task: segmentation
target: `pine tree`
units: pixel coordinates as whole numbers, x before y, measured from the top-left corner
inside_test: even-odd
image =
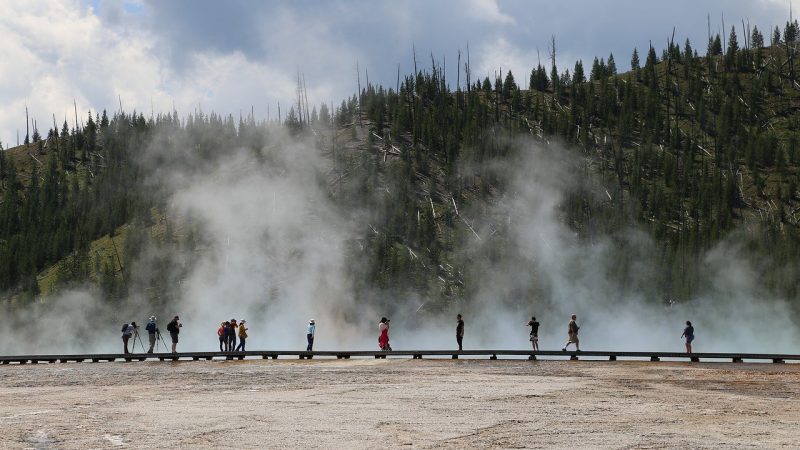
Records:
[[[488,94],[489,92],[490,94],[492,89],[491,85],[491,82],[488,76],[487,75],[484,79],[482,86],[482,89]]]
[[[607,68],[607,74],[610,76],[616,76],[617,74],[617,68],[614,59],[613,53],[610,53],[608,59],[606,66]]]
[[[634,49],[631,60],[631,68],[634,72],[638,72],[640,68],[640,62],[637,49],[635,47]]]
[[[557,96],[561,95],[560,94],[560,80],[556,66],[551,67],[551,74],[550,79],[553,90],[553,93]]]
[[[572,78],[572,84],[578,84],[583,83],[586,81],[584,73],[582,61],[580,60],[575,62],[574,71]]]
[[[595,81],[603,77],[602,70],[601,72],[599,61],[597,57],[594,57],[590,74],[590,81]]]
[[[731,30],[728,41],[728,47],[725,56],[725,63],[726,69],[734,71],[738,69],[736,61],[737,55],[738,50],[739,50],[736,32],[735,31],[735,27],[731,27]]]
[[[754,49],[760,49],[764,47],[764,37],[755,25],[751,34],[751,44]]]
[[[784,42],[788,44],[796,42],[798,37],[798,24],[796,20],[792,22],[787,21],[785,26],[783,35],[784,37]]]
[[[687,38],[685,41],[683,55],[683,61],[685,65],[690,66],[692,62],[693,56],[693,50],[689,39]]]
[[[713,40],[709,42],[708,54],[711,56],[717,56],[722,54],[722,45],[720,35],[716,34]]]
[[[536,68],[532,70],[531,74],[530,87],[533,90],[544,91],[549,87],[549,82],[546,70],[540,63]]]
[[[506,99],[510,98],[512,92],[518,88],[516,84],[511,70],[509,70],[502,85],[503,98]]]
[[[320,123],[324,125],[325,126],[330,126],[331,124],[331,119],[329,110],[327,104],[323,103],[320,107],[319,119]]]

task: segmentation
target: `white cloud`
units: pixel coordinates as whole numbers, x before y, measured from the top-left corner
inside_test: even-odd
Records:
[[[221,114],[234,113],[246,108],[248,112],[251,105],[263,105],[280,99],[293,98],[295,90],[295,74],[277,71],[266,65],[250,61],[241,53],[235,52],[228,55],[215,55],[197,54],[192,57],[189,69],[182,74],[179,80],[172,80],[169,87],[174,96],[177,108],[183,112],[193,111],[198,105],[207,113],[213,110]],[[273,109],[273,117],[277,117],[277,112]],[[259,111],[265,115],[267,111]],[[284,103],[287,111],[289,106]]]
[[[496,0],[470,0],[466,2],[466,10],[471,18],[479,21],[483,21],[494,24],[505,25],[515,25],[516,23],[515,19],[509,15],[502,13]]]
[[[549,76],[550,59],[548,51],[543,48],[538,55],[535,48],[523,48],[516,45],[503,36],[498,36],[493,39],[486,41],[477,48],[477,59],[478,63],[476,73],[481,79],[488,75],[491,81],[494,82],[494,74],[502,69],[504,78],[509,69],[513,72],[516,84],[527,90],[531,69],[535,67],[539,61],[547,68]],[[557,57],[557,63],[560,73],[568,69],[572,72],[575,62],[580,57],[574,53],[559,50]],[[584,62],[585,71],[587,66],[586,60]],[[591,61],[588,66],[591,68]]]
[[[145,34],[132,38],[105,27],[90,8],[82,8],[76,3],[66,0],[47,2],[10,1],[0,3],[0,33],[4,38],[0,43],[0,58],[7,62],[0,69],[0,76],[4,81],[0,93],[0,137],[6,146],[16,144],[16,129],[20,128],[20,142],[24,139],[25,128],[24,111],[26,103],[32,116],[36,118],[42,134],[51,126],[54,112],[60,127],[65,115],[72,118],[73,98],[78,103],[79,115],[85,118],[86,110],[116,105],[117,94],[124,99],[138,99],[161,95],[161,67],[150,51],[152,42]]]
[[[787,12],[789,11],[791,4],[791,0],[757,0],[758,3],[762,3],[768,5],[772,5],[783,6]]]
[[[256,60],[237,50],[226,53],[195,51],[187,55],[188,64],[178,70],[161,58],[157,38],[124,17],[105,23],[92,8],[86,8],[71,0],[57,0],[52,2],[33,2],[11,1],[0,3],[0,59],[9,63],[0,66],[0,139],[5,147],[16,145],[18,128],[20,142],[24,141],[26,104],[43,135],[51,125],[54,112],[60,128],[65,115],[73,122],[73,98],[77,102],[80,119],[85,120],[87,110],[117,110],[120,99],[126,112],[135,110],[149,114],[151,107],[157,112],[171,111],[174,103],[180,114],[192,112],[199,106],[206,112],[233,113],[255,106],[258,118],[266,118],[268,105],[273,119],[277,116],[277,103],[281,102],[285,114],[295,97],[297,70],[313,65],[320,79],[309,73],[306,77],[309,100],[315,104],[336,100],[333,95],[347,95],[356,89],[350,86],[358,57],[341,44],[330,38],[332,32],[324,22],[311,23],[306,33],[296,34],[302,26],[293,12],[286,10],[263,30],[257,30],[273,52],[269,61]],[[273,37],[295,35],[291,47]]]

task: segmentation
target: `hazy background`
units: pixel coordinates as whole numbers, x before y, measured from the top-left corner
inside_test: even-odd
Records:
[[[546,147],[525,138],[512,141],[513,157],[488,164],[509,179],[508,189],[490,205],[462,205],[461,214],[478,224],[481,216],[507,216],[502,234],[514,250],[491,262],[484,258],[486,246],[497,245],[488,227],[475,226],[479,238],[465,240],[455,252],[469,256],[464,267],[457,267],[475,295],[447,311],[430,313],[422,307],[425,298],[394,296],[378,291],[359,298],[352,287],[359,274],[360,256],[349,251],[377,212],[342,207],[330,198],[327,177],[329,162],[310,139],[290,137],[275,126],[264,138],[267,144],[260,150],[223,148],[214,164],[202,164],[193,158],[181,136],[170,136],[175,148],[167,149],[155,144],[143,148],[137,163],[151,166],[149,182],[168,189],[167,216],[198,229],[199,249],[150,246],[130,266],[131,278],[148,279],[153,270],[166,270],[177,297],[155,312],[143,292],[132,287],[129,298],[116,305],[81,287],[12,314],[11,325],[0,327],[0,353],[118,352],[121,348],[119,327],[131,319],[144,326],[148,316],[156,312],[167,342],[166,322],[178,313],[184,325],[179,350],[211,351],[217,348],[216,330],[221,320],[246,319],[249,332],[248,349],[305,349],[305,327],[309,318],[317,319],[317,349],[377,349],[377,321],[382,315],[392,318],[391,338],[394,349],[445,349],[455,347],[455,314],[463,313],[466,323],[465,348],[529,348],[527,320],[534,314],[541,323],[540,348],[561,349],[570,313],[578,314],[583,349],[682,351],[680,335],[687,318],[696,326],[695,351],[794,352],[798,334],[785,300],[767,297],[752,267],[759,263],[740,256],[735,233],[707,254],[700,268],[705,274],[703,294],[691,301],[672,306],[653,296],[649,286],[655,278],[654,243],[643,233],[631,228],[586,243],[564,224],[560,205],[567,194],[577,189],[593,189],[602,196],[602,186],[596,179],[575,176],[583,157],[558,143]],[[608,277],[622,257],[627,261],[632,286],[621,286]],[[176,266],[160,269],[148,263],[154,253],[169,251]],[[170,151],[175,160],[165,162],[163,152]]]

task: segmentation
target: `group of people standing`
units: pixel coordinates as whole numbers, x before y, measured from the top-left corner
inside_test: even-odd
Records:
[[[220,352],[246,351],[246,341],[248,337],[246,320],[233,319],[221,323],[218,329],[219,346]],[[392,351],[389,339],[390,321],[387,317],[382,317],[378,325],[378,346],[383,351]],[[578,335],[580,327],[577,323],[577,316],[572,314],[568,323],[567,330],[568,339],[561,351],[566,351],[569,346],[575,344],[576,351],[580,351]],[[135,321],[122,325],[122,337],[125,355],[130,353],[128,345],[130,340],[134,338],[134,346],[139,337],[138,326]],[[155,316],[151,316],[145,328],[148,333],[149,341],[149,348],[146,353],[151,354],[161,337]],[[171,351],[176,354],[180,330],[183,325],[177,315],[167,324],[167,329],[170,334],[172,345]],[[538,336],[540,324],[534,315],[525,325],[530,327],[530,342],[534,351],[539,351]],[[686,352],[692,354],[692,343],[695,337],[691,321],[686,321],[686,325],[680,337],[685,339]],[[465,324],[462,314],[457,314],[456,339],[459,351],[463,350],[463,341],[465,334]],[[306,335],[308,344],[306,350],[312,352],[316,330],[315,320],[310,318]],[[237,346],[237,336],[239,342]]]
[[[135,350],[136,340],[140,338],[138,331],[139,327],[135,321],[122,325],[122,338],[124,346],[124,353],[129,354],[128,342],[132,339],[134,340],[133,346]],[[146,353],[152,354],[157,343],[157,339],[162,339],[157,323],[157,318],[151,315],[145,328],[148,333],[149,347]],[[183,325],[179,321],[179,316],[176,315],[167,325],[167,330],[170,334],[172,345],[171,349],[172,353],[176,353],[180,330]],[[144,350],[143,344],[139,342]]]
[[[219,346],[220,352],[242,351],[246,351],[246,341],[248,337],[246,324],[246,320],[243,319],[237,323],[237,319],[232,319],[229,321],[222,322],[218,330]],[[239,343],[237,347],[237,337],[238,335]]]

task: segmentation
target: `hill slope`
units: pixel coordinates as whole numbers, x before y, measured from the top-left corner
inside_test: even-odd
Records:
[[[659,58],[651,48],[642,66],[618,75],[611,61],[596,61],[589,72],[580,62],[563,74],[537,66],[522,84],[511,74],[469,83],[468,89],[451,91],[439,66],[406,77],[396,90],[371,85],[330,113],[327,106],[312,115],[290,112],[284,125],[296,138],[313,139],[330,166],[326,175],[330,197],[342,208],[370,210],[370,220],[359,239],[359,290],[420,295],[433,310],[478,295],[480,288],[468,262],[475,259],[524,261],[509,230],[512,214],[498,208],[511,186],[508,171],[523,153],[518,137],[537,147],[577,149],[577,159],[572,161],[581,180],[559,203],[560,219],[586,243],[610,237],[622,256],[636,249],[618,234],[641,229],[656,244],[651,258],[659,272],[643,291],[649,298],[668,301],[691,299],[704,290],[703,258],[723,240],[734,241],[756,264],[761,283],[774,295],[796,301],[800,295],[799,263],[800,247],[800,86],[795,76],[795,40],[763,48],[709,47],[709,55],[701,57],[689,46],[670,45]],[[192,142],[190,155],[160,155],[163,164],[179,164],[184,156],[212,164],[226,154],[219,149],[246,147],[263,156],[275,125],[204,114],[180,121],[175,113],[146,120],[141,114],[120,114],[90,118],[81,130],[61,130],[57,146],[38,143],[8,150],[0,168],[4,201],[0,217],[0,284],[19,302],[52,288],[49,280],[44,287],[32,281],[71,261],[85,261],[93,241],[126,224],[133,224],[139,244],[121,251],[121,267],[128,267],[159,217],[170,192],[163,186],[149,186],[137,160],[140,148],[157,144],[172,149],[172,137],[164,138],[165,129]],[[61,284],[93,279],[113,298],[124,298],[131,282],[121,270],[111,268],[103,284],[94,269],[68,272]],[[158,240],[195,250],[194,231],[174,237],[175,220],[167,220]],[[606,275],[634,288],[632,260],[624,259]],[[507,293],[509,299],[543,295],[542,286],[532,282]],[[142,281],[159,301],[169,301],[167,280]],[[477,249],[463,252],[467,240],[483,243]],[[111,258],[107,246],[102,246],[101,259]]]

